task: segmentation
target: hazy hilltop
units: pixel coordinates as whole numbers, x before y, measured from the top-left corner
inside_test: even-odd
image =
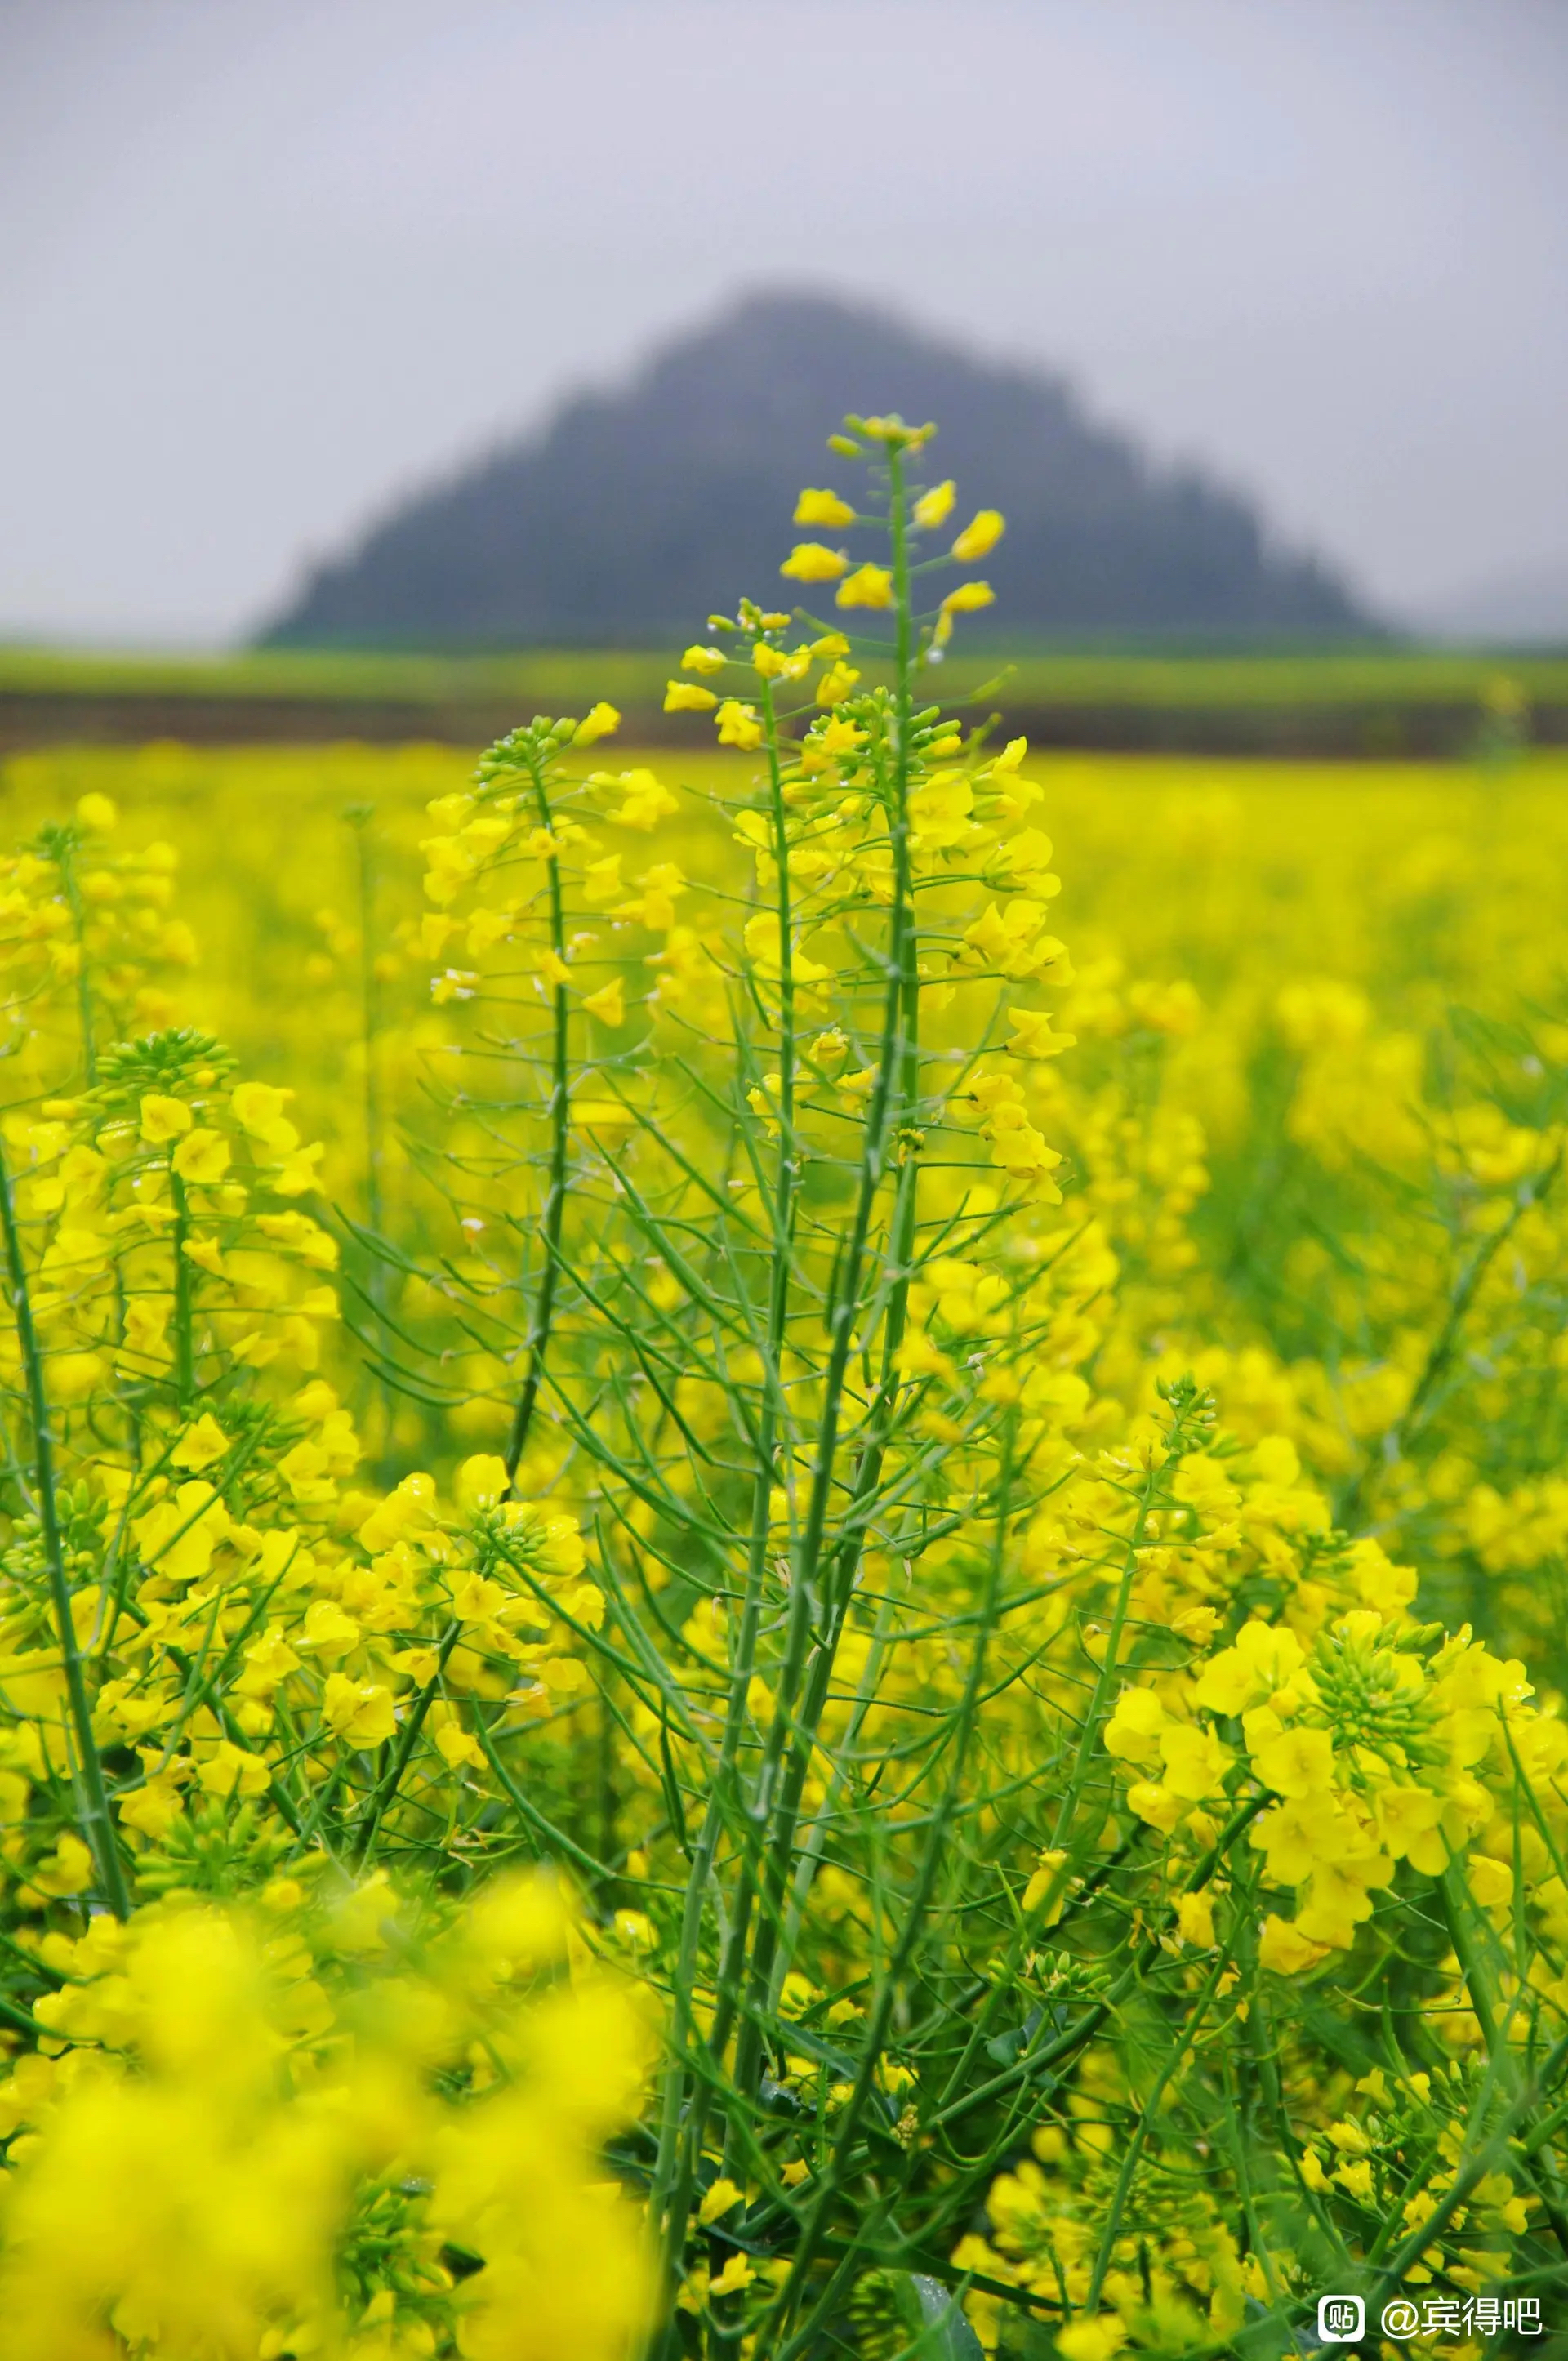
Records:
[[[345,554],[318,566],[264,636],[272,644],[496,645],[633,643],[681,635],[742,593],[778,601],[795,496],[807,483],[863,491],[864,473],[828,454],[824,440],[847,411],[892,411],[941,426],[927,460],[934,477],[956,477],[961,502],[1002,507],[1009,530],[984,568],[998,595],[994,628],[1012,634],[1175,633],[1345,637],[1378,628],[1333,573],[1318,561],[1278,550],[1246,501],[1194,473],[1160,470],[1128,438],[1091,423],[1069,386],[1047,373],[980,360],[891,316],[811,294],[760,294],[660,349],[624,389],[570,399],[539,434],[508,445],[398,506]]]
[[[1568,647],[1568,561],[1559,558],[1495,576],[1429,607],[1413,620],[1434,639],[1511,648]]]

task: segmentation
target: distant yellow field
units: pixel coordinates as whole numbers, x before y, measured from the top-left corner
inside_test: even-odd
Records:
[[[1081,968],[1118,961],[1126,979],[1185,980],[1197,986],[1205,1010],[1181,1064],[1224,1137],[1242,1118],[1234,1081],[1271,1023],[1280,990],[1309,978],[1340,979],[1366,995],[1371,1028],[1439,1022],[1450,1001],[1499,1014],[1550,1000],[1564,972],[1558,916],[1568,890],[1568,754],[1529,757],[1503,773],[1395,764],[1307,765],[1078,755],[1034,760],[1064,887],[1056,912]],[[201,750],[159,745],[19,755],[1,773],[5,828],[17,840],[93,790],[118,801],[129,837],[167,839],[180,853],[181,905],[201,944],[189,985],[191,1008],[267,1070],[317,1076],[328,1107],[341,1096],[343,1046],[356,1041],[361,1022],[359,829],[343,815],[367,807],[387,1018],[412,1024],[428,1010],[428,963],[410,955],[428,803],[467,784],[472,759],[447,747]],[[662,751],[617,750],[616,767],[642,760],[703,793],[737,790],[751,768],[743,756]],[[1113,993],[1096,1016],[1079,1009],[1080,1032],[1124,1021],[1124,993]],[[727,830],[704,838],[707,862]]]

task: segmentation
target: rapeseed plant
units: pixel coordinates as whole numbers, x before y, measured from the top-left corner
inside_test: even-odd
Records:
[[[205,983],[162,844],[120,854],[111,784],[179,802],[212,758],[67,756],[16,766],[47,822],[4,881],[6,1541],[0,1565],[0,1943],[6,1960],[0,2300],[18,2355],[534,2357],[1272,2354],[1311,2334],[1320,2293],[1424,2294],[1480,2334],[1564,2286],[1562,2092],[1568,2064],[1568,1740],[1554,1689],[1568,1489],[1559,1471],[1566,1248],[1557,1213],[1568,1014],[1541,883],[1568,838],[1526,770],[1358,807],[1341,843],[1210,782],[1038,763],[932,695],[1004,521],[923,476],[932,429],[857,417],[831,442],[844,488],[803,491],[775,607],[749,595],[688,645],[666,690],[723,748],[679,781],[605,748],[613,708],[521,725],[470,768],[434,750],[313,760],[310,873],[260,861],[195,896],[223,946]],[[248,840],[302,774],[277,756],[225,758]],[[1489,816],[1512,793],[1540,841],[1494,840]],[[1047,822],[1067,844],[1068,950]]]

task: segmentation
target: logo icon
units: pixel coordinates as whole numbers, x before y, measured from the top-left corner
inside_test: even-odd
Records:
[[[1321,2298],[1318,2310],[1318,2334],[1324,2343],[1355,2343],[1364,2336],[1365,2324],[1365,2301],[1360,2296],[1331,2295]]]

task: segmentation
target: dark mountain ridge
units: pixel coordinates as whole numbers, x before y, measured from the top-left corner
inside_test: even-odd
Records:
[[[825,438],[847,411],[891,411],[941,425],[930,467],[959,481],[961,502],[1001,507],[1009,531],[984,569],[997,590],[996,629],[1013,635],[1198,634],[1343,639],[1377,631],[1346,586],[1318,560],[1277,550],[1247,502],[1194,472],[1158,469],[1128,438],[1091,422],[1070,388],[1047,373],[977,359],[886,314],[816,294],[758,294],[658,350],[623,390],[571,398],[538,434],[502,448],[399,505],[341,557],[321,564],[263,637],[265,643],[455,646],[637,644],[684,633],[740,594],[781,599],[777,569],[791,543],[790,510],[803,483],[851,490],[858,472],[825,451]]]

